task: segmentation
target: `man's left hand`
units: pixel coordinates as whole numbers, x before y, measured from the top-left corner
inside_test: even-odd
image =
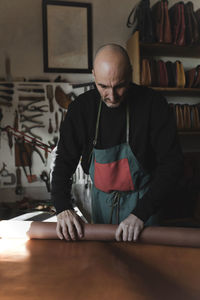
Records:
[[[142,230],[144,226],[144,222],[136,216],[132,214],[129,215],[129,216],[120,223],[116,231],[115,236],[116,240],[119,241],[135,241],[138,239],[139,235]]]

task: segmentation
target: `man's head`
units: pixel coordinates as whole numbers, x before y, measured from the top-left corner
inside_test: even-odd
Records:
[[[101,47],[97,52],[94,61],[93,75],[94,75],[96,85],[99,92],[102,98],[106,105],[111,108],[118,107],[124,99],[126,92],[131,81],[132,70],[129,58],[127,53],[124,48],[118,45],[114,44],[109,44]]]

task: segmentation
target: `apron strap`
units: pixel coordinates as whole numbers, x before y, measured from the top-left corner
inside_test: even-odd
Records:
[[[99,125],[100,116],[102,104],[102,100],[101,98],[99,105],[97,119],[96,124],[95,137],[93,141],[93,146],[96,146],[97,142],[98,133]]]
[[[129,106],[128,102],[127,100],[126,111],[126,141],[128,145],[129,143],[129,131],[130,121]]]
[[[99,126],[100,114],[101,114],[102,102],[103,102],[101,98],[99,105],[97,119],[96,124],[95,137],[93,141],[93,146],[96,146],[97,142]],[[128,145],[129,143],[129,134],[130,122],[129,105],[127,100],[126,109],[126,141]]]

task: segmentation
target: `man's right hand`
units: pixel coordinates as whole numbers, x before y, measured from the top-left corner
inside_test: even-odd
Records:
[[[75,212],[75,211],[71,209],[72,210],[67,210],[63,211],[57,215],[57,224],[56,231],[59,238],[61,239],[65,238],[67,240],[75,240],[78,238],[82,238],[83,236],[82,224],[81,223],[83,222],[80,218]]]

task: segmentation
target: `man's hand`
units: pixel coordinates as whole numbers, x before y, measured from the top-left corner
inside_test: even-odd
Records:
[[[139,238],[138,237],[144,226],[144,222],[133,214],[130,214],[129,216],[120,223],[116,231],[115,236],[116,240],[119,241],[135,241]]]
[[[56,231],[59,238],[61,239],[65,238],[67,240],[75,240],[78,238],[76,237],[82,238],[83,236],[83,232],[81,224],[83,222],[80,218],[75,212],[75,211],[71,209],[72,210],[66,210],[62,212],[57,215],[57,224]]]

